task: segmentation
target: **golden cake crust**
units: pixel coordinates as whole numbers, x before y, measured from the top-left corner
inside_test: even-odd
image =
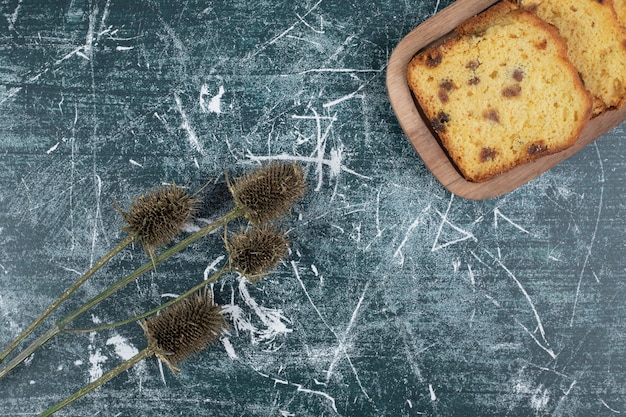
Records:
[[[573,144],[586,124],[591,112],[591,99],[581,81],[577,70],[567,58],[567,46],[556,29],[528,11],[518,10],[509,2],[501,2],[496,6],[462,24],[455,35],[441,44],[418,53],[409,64],[407,71],[408,82],[425,116],[430,122],[455,166],[467,180],[475,182],[485,181],[516,166],[567,148]]]

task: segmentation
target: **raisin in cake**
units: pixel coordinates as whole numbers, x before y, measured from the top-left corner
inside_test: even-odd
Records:
[[[593,117],[609,109],[621,108],[626,102],[626,29],[619,23],[612,0],[519,0],[520,6],[536,13],[540,18],[557,27],[568,46],[568,56],[581,73],[586,87],[594,97]]]
[[[573,144],[588,121],[591,109],[591,98],[582,83],[576,69],[567,58],[567,47],[556,29],[528,11],[516,10],[506,1],[461,25],[456,35],[439,45],[418,53],[409,64],[407,75],[409,84],[424,114],[431,122],[449,156],[462,175],[469,181],[481,182],[540,156],[566,149]]]

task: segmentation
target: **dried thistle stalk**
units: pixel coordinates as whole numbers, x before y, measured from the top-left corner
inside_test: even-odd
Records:
[[[140,322],[148,340],[148,346],[119,365],[43,412],[38,417],[48,417],[142,361],[154,355],[163,362],[174,372],[180,371],[176,365],[215,342],[226,332],[227,324],[219,306],[214,305],[210,296],[204,291],[181,301],[165,309],[162,314]]]
[[[288,212],[293,205],[305,195],[307,186],[302,167],[294,163],[272,162],[240,177],[235,180],[234,184],[228,184],[230,190],[236,205],[244,210],[244,217],[252,223],[258,225],[272,220]]]
[[[180,302],[169,307],[160,314],[140,322],[148,341],[148,348],[175,373],[179,371],[178,365],[193,355],[201,351],[218,340],[226,331],[228,327],[225,317],[221,313],[222,307],[215,305],[206,290],[194,296],[189,297]]]
[[[261,227],[254,227],[248,230],[232,235],[225,245],[229,256],[229,262],[232,269],[238,272],[252,283],[257,283],[264,276],[277,266],[280,261],[287,255],[289,243],[284,233],[271,226],[266,225]]]
[[[146,252],[152,257],[155,249],[169,243],[178,235],[185,224],[191,221],[197,209],[198,199],[192,197],[180,186],[175,184],[159,187],[134,199],[128,212],[120,211],[127,224],[121,228],[132,235],[136,235],[141,242]]]
[[[57,300],[27,329],[0,354],[1,363],[62,302],[102,266],[129,244],[138,238],[151,259],[151,263],[142,265],[96,296],[59,320],[47,331],[34,340],[6,365],[0,369],[0,378],[5,376],[23,362],[38,349],[58,334],[63,332],[67,325],[96,305],[116,292],[138,277],[219,227],[224,226],[231,221],[242,216],[257,225],[270,221],[283,214],[287,213],[293,204],[305,195],[307,186],[302,168],[294,163],[275,162],[258,169],[236,180],[234,185],[227,184],[237,205],[231,211],[159,254],[154,253],[157,248],[168,243],[178,235],[183,225],[191,220],[196,213],[198,200],[190,196],[180,187],[175,186],[165,187],[152,191],[133,200],[130,210],[126,212],[117,207],[127,224],[122,228],[131,234],[100,260]],[[269,261],[267,266],[255,266],[249,261],[238,261],[238,271],[245,273],[251,283],[266,274],[265,270],[275,266],[279,260]]]

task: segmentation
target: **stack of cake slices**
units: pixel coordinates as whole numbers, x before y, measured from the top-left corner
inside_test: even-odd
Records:
[[[626,0],[514,0],[503,0],[457,27],[453,36],[418,53],[408,65],[407,79],[420,108],[455,166],[467,181],[481,182],[542,156],[559,152],[573,145],[590,119],[623,106],[626,102],[626,30],[620,20],[625,18]]]

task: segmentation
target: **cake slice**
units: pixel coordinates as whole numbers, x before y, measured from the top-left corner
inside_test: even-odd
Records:
[[[520,6],[536,13],[540,18],[557,27],[568,45],[568,56],[581,73],[586,87],[591,93],[594,99],[593,108],[593,117],[607,110],[621,108],[626,102],[626,29],[619,23],[612,0],[519,0]]]
[[[588,121],[591,110],[591,98],[581,81],[577,70],[567,58],[567,46],[556,29],[528,11],[516,9],[511,3],[504,1],[460,26],[455,36],[416,55],[409,64],[407,71],[408,83],[422,110],[455,166],[467,180],[475,182],[485,181],[518,165],[567,148],[573,144]]]

